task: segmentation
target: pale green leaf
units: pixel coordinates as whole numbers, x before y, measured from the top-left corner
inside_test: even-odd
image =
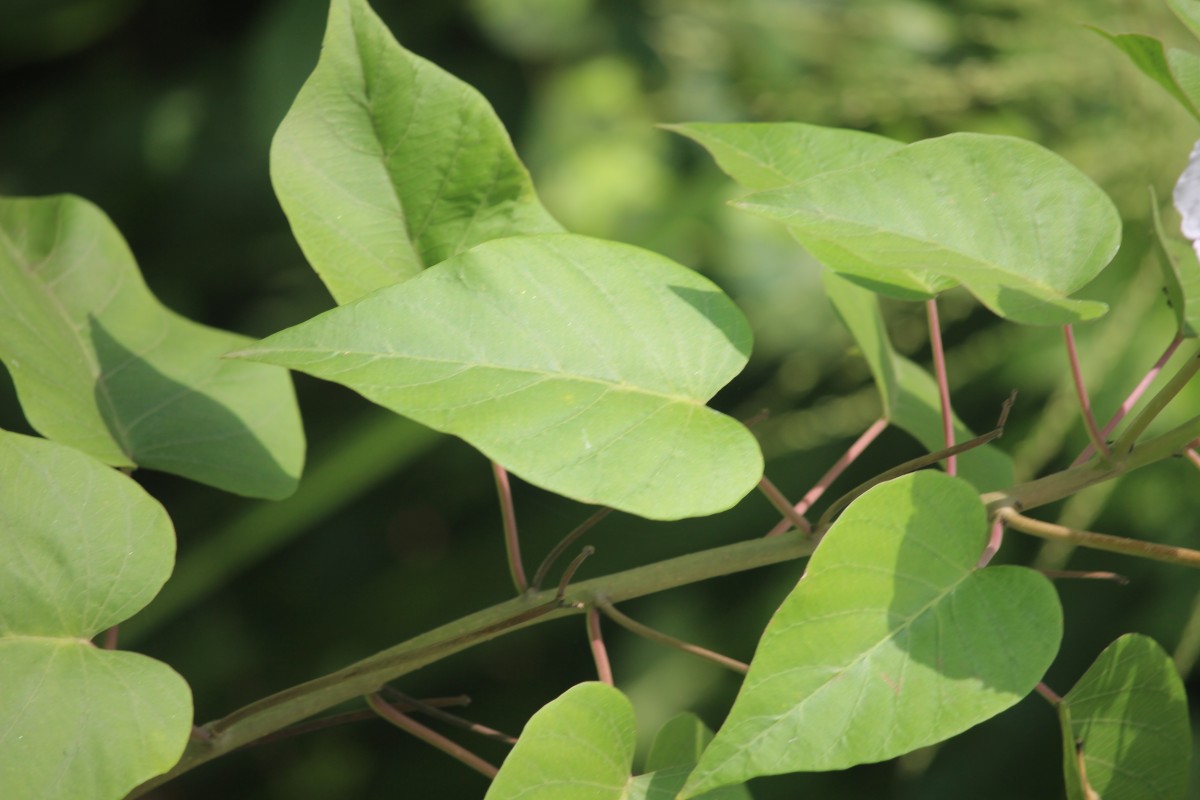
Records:
[[[602,504],[654,519],[705,515],[729,508],[751,490],[761,477],[762,459],[756,442],[743,425],[706,407],[706,401],[745,366],[751,334],[743,315],[718,288],[694,272],[649,251],[575,235],[559,234],[497,239],[440,264],[406,283],[389,287],[272,336],[238,355],[289,367],[347,385],[373,401],[435,429],[460,436],[495,461],[533,484],[584,502]]]
[[[378,288],[404,281],[427,267],[484,241],[513,234],[554,232],[562,229],[538,202],[527,172],[516,156],[506,131],[487,101],[470,86],[401,47],[364,0],[332,0],[320,61],[276,133],[271,150],[271,175],[275,190],[301,248],[339,304],[348,302]]]
[[[1166,49],[1161,41],[1154,37],[1138,34],[1112,34],[1093,26],[1087,26],[1092,30],[1110,42],[1124,53],[1137,68],[1161,86],[1186,110],[1195,118],[1200,119],[1200,112],[1196,101],[1200,98],[1199,71],[1200,61],[1186,51]]]
[[[534,714],[525,727],[486,794],[485,800],[619,800],[629,783],[636,736],[634,712],[627,698],[618,690],[605,684],[592,682],[576,685]]]
[[[882,157],[902,148],[902,143],[885,137],[853,130],[831,128],[801,123],[687,123],[662,127],[693,139],[706,148],[723,170],[741,185],[757,190],[780,188],[841,169],[856,166]],[[886,285],[858,276],[849,276],[873,290],[905,299],[925,299],[955,285],[957,281],[922,270],[896,271],[892,272]]]
[[[697,765],[681,797],[693,797],[711,789],[763,775],[837,769],[891,758],[948,738],[1007,709],[1031,691],[1053,659],[1061,637],[1061,610],[1053,586],[1042,576],[1021,566],[975,568],[988,536],[986,515],[977,493],[966,481],[926,470],[879,485],[855,501],[831,527],[811,559],[803,579],[778,610],[765,631],[741,691],[727,719]]]
[[[250,341],[245,337],[196,324],[164,308],[145,285],[125,241],[104,213],[81,197],[61,196],[46,198],[0,198],[0,356],[10,373],[28,422],[45,437],[73,446],[113,466],[138,466],[166,471],[240,494],[276,498],[289,495],[296,487],[304,456],[303,432],[289,377],[283,370],[222,359],[223,354]]]
[[[881,397],[884,414],[889,421],[913,436],[931,452],[944,447],[939,396],[935,380],[926,370],[894,351],[875,296],[833,272],[827,270],[823,275],[826,293],[839,317],[848,329],[868,364]],[[1012,459],[1005,453],[993,445],[983,445],[958,456],[959,475],[973,484],[979,492],[997,490],[1011,486],[1014,480]],[[954,422],[956,442],[965,441],[975,436],[955,415]]]
[[[1200,40],[1200,0],[1167,0],[1167,5],[1191,32],[1196,38]]]
[[[1029,141],[1002,136],[961,133],[914,143],[885,156],[783,188],[753,194],[736,205],[784,222],[813,255],[834,269],[879,292],[895,282],[896,271],[926,270],[962,283],[988,308],[1012,321],[1036,324],[1059,324],[1094,318],[1107,310],[1103,304],[1066,297],[1086,284],[1107,265],[1119,246],[1121,224],[1114,206],[1101,189],[1065,160]]]
[[[89,639],[129,617],[151,601],[170,573],[174,555],[174,532],[163,508],[130,479],[72,448],[39,439],[0,431],[0,788],[5,800],[118,800],[139,783],[170,768],[180,757],[192,726],[191,697],[185,681],[166,665],[134,653],[100,650]]]
[[[1164,227],[1156,195],[1151,187],[1151,209],[1156,238],[1158,260],[1163,274],[1165,291],[1176,320],[1180,337],[1194,337],[1200,335],[1200,263],[1193,245],[1180,236],[1168,233]]]
[[[1186,796],[1191,752],[1191,735],[1185,689],[1171,659],[1154,640],[1138,634],[1123,635],[1104,650],[1059,706],[1064,742],[1064,766],[1069,800],[1086,800],[1084,783],[1106,800],[1171,800]]]
[[[712,732],[696,715],[684,712],[674,717],[664,724],[656,735],[646,759],[645,767],[646,773],[632,779],[628,793],[623,800],[673,800],[683,787],[690,772],[713,737]],[[750,800],[751,795],[745,786],[725,786],[704,794],[701,800]]]

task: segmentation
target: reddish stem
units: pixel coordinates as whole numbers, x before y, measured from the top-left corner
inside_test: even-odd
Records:
[[[118,646],[119,626],[115,625],[106,630],[102,647],[106,650],[116,650]]]
[[[930,298],[926,302],[930,341],[940,399],[945,446],[950,449],[955,443],[953,424],[953,415],[950,399],[943,344],[940,329],[939,317],[935,298]],[[946,458],[945,467],[947,474],[953,476],[957,474],[956,457],[952,455]]]
[[[988,542],[977,564],[977,568],[983,568],[991,561],[1000,548],[1003,540],[1003,534],[1004,528],[1003,521],[998,517],[993,520],[989,536]]]
[[[456,759],[490,779],[494,779],[498,772],[497,768],[455,742],[414,720],[393,707],[377,693],[366,696],[367,702],[376,713],[399,728]]]
[[[599,613],[594,606],[588,608],[586,615],[586,622],[590,646],[596,666],[599,679],[610,686],[614,685],[613,677],[610,663],[602,636]]]
[[[795,510],[792,505],[774,483],[767,478],[765,473],[760,480],[758,487],[771,504],[784,516],[785,531],[794,526],[805,533],[811,533],[811,526],[801,513]],[[767,535],[773,535],[774,530]]]
[[[871,425],[826,472],[817,483],[801,499],[794,507],[795,512],[802,516],[824,493],[832,484],[865,450],[889,425],[887,418],[880,418]],[[792,521],[786,517],[765,535],[776,536],[784,533],[792,527]]]
[[[1116,412],[1100,432],[1100,438],[1103,442],[1134,406],[1149,387],[1184,340],[1181,336],[1177,335],[1168,346],[1161,356],[1124,401]],[[1078,466],[1087,460],[1096,451],[1094,446],[1090,441],[1087,446],[1074,461],[1071,466]],[[1073,341],[1069,346],[1069,350],[1073,348]]]
[[[1200,453],[1198,453],[1196,449],[1190,447],[1185,450],[1185,456],[1198,468],[1200,468]]]
[[[496,462],[491,462],[501,508],[506,553],[512,580],[519,594],[526,592],[529,586],[522,563],[517,526],[510,482],[507,471]]]
[[[1110,456],[1110,451],[1096,422],[1084,381],[1078,357],[1072,325],[1063,325],[1064,336],[1074,384],[1081,409],[1081,413],[1093,448],[1097,450],[1106,458]]]
[[[1054,691],[1043,682],[1039,682],[1035,688],[1037,692],[1053,706],[1058,706],[1062,701],[1062,697]]]

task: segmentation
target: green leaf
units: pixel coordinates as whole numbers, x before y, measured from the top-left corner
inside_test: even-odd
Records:
[[[1061,637],[1061,610],[1053,587],[1043,576],[1023,567],[975,567],[987,539],[987,516],[975,490],[965,481],[926,470],[879,485],[854,502],[832,526],[811,559],[803,579],[779,609],[765,631],[741,691],[723,727],[706,750],[681,796],[693,797],[711,789],[762,775],[837,769],[884,760],[945,739],[1005,710],[1031,691],[1053,659]]]
[[[1086,793],[1080,767],[1081,754],[1087,785],[1106,800],[1169,800],[1186,796],[1191,752],[1191,734],[1184,686],[1171,659],[1153,639],[1135,634],[1124,635],[1107,647],[1058,706],[1064,741],[1064,766],[1069,800],[1086,800]]]
[[[831,128],[800,123],[686,123],[662,127],[693,139],[706,148],[724,171],[740,184],[750,189],[763,190],[783,187],[877,159],[903,148],[902,143],[885,137],[853,130]],[[925,299],[955,285],[956,281],[922,270],[897,271],[890,275],[888,284],[882,285],[860,276],[847,276],[872,289],[904,299]]]
[[[486,800],[620,800],[629,781],[636,736],[634,712],[628,700],[619,690],[602,683],[591,682],[576,685],[533,715],[487,791]]]
[[[743,425],[706,407],[705,402],[745,366],[752,336],[743,315],[723,293],[703,277],[665,258],[638,248],[567,234],[496,239],[449,260],[403,284],[389,287],[277,334],[238,355],[294,368],[351,387],[371,400],[434,429],[457,435],[528,482],[584,502],[602,504],[654,519],[707,515],[730,507],[752,489],[761,477],[762,458],[756,442]]]
[[[538,202],[527,171],[517,158],[505,129],[486,100],[471,87],[401,47],[364,0],[332,0],[320,61],[276,133],[271,150],[271,176],[280,203],[305,254],[339,304],[349,302],[375,289],[409,279],[425,268],[484,241],[516,234],[554,232],[562,229]]]
[[[914,143],[885,156],[783,188],[753,194],[736,205],[784,222],[812,254],[836,271],[855,276],[855,281],[879,292],[896,285],[896,271],[926,270],[963,283],[987,308],[1012,321],[1035,324],[1059,324],[1094,318],[1107,310],[1101,302],[1070,300],[1067,296],[1087,283],[1110,261],[1120,243],[1121,225],[1115,208],[1104,192],[1065,160],[1029,141],[1002,136],[960,133]]]
[[[132,480],[73,449],[44,440],[0,431],[0,785],[6,800],[44,800],[51,797],[78,800],[117,800],[139,783],[170,768],[181,755],[191,730],[192,710],[188,685],[168,666],[138,654],[97,649],[89,639],[145,607],[168,577],[174,558],[174,533],[164,509]]]
[[[1179,19],[1192,33],[1196,38],[1200,39],[1200,2],[1196,0],[1167,0],[1167,4]]]
[[[1156,237],[1158,260],[1163,274],[1165,291],[1177,321],[1179,335],[1188,338],[1200,335],[1200,261],[1192,244],[1179,236],[1170,234],[1164,228],[1156,194],[1151,186],[1151,211]]]
[[[890,422],[910,434],[932,452],[944,447],[939,396],[935,379],[918,365],[895,352],[889,337],[875,295],[831,271],[826,271],[822,276],[827,294],[836,312],[851,334],[868,364],[879,392],[884,413]],[[995,446],[985,445],[958,455],[959,475],[969,481],[981,492],[1003,489],[1014,484],[1014,472],[1011,458]],[[954,422],[956,442],[965,441],[975,436],[955,415]]]
[[[0,198],[0,353],[30,424],[46,437],[73,446],[115,467],[140,466],[169,472],[243,495],[278,498],[295,490],[303,459],[303,432],[288,374],[278,369],[224,360],[221,355],[250,341],[245,337],[196,324],[164,308],[145,285],[125,241],[104,213],[84,199],[66,195],[47,198]]]
[[[1200,110],[1197,106],[1197,100],[1200,96],[1200,59],[1185,51],[1174,49],[1167,50],[1161,41],[1154,37],[1138,34],[1112,34],[1093,26],[1087,26],[1122,51],[1138,69],[1161,86],[1194,117],[1200,121]]]
[[[713,733],[698,717],[690,713],[681,713],[664,724],[655,737],[645,763],[646,774],[633,778],[625,800],[651,799],[674,800],[704,750],[713,738]],[[750,800],[751,795],[745,786],[728,786],[703,794],[703,800]]]

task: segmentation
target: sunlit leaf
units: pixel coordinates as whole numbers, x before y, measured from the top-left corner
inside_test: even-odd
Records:
[[[1120,49],[1138,69],[1161,86],[1194,117],[1200,120],[1200,109],[1196,104],[1200,98],[1200,59],[1188,52],[1175,49],[1167,49],[1159,39],[1141,34],[1112,34],[1092,26],[1088,27]]]
[[[1151,187],[1151,211],[1156,237],[1158,259],[1164,279],[1164,287],[1181,336],[1194,337],[1200,335],[1200,265],[1194,245],[1165,229],[1154,190]]]
[[[72,448],[39,439],[0,431],[0,786],[5,800],[118,800],[139,783],[170,768],[180,757],[192,726],[191,696],[186,683],[170,667],[139,654],[98,649],[89,639],[134,614],[151,600],[170,574],[174,555],[174,532],[163,508],[130,479]]]
[[[505,129],[486,100],[470,86],[401,47],[364,0],[332,0],[320,61],[276,133],[271,152],[271,176],[277,194],[304,254],[339,303],[349,302],[375,289],[411,278],[423,269],[484,241],[513,234],[552,232],[562,230],[538,202],[525,167],[519,162]]]
[[[1196,0],[1167,0],[1167,4],[1183,24],[1191,31],[1194,36],[1200,39],[1200,2]]]
[[[825,264],[868,287],[884,292],[898,270],[926,270],[959,281],[992,311],[1012,321],[1036,324],[1058,324],[1093,318],[1105,312],[1104,304],[1066,297],[1086,284],[1108,264],[1120,244],[1121,224],[1115,208],[1104,192],[1068,162],[1032,142],[1003,136],[961,133],[913,143],[888,155],[786,187],[753,194],[738,202],[739,206],[785,223],[810,252]]]
[[[347,385],[377,403],[435,429],[457,435],[527,481],[583,502],[599,503],[654,519],[704,515],[728,508],[750,491],[761,477],[762,459],[755,440],[742,424],[710,409],[704,404],[745,366],[752,334],[742,314],[718,288],[694,272],[649,251],[580,236],[561,234],[496,239],[434,267],[409,282],[389,287],[275,335],[238,355],[289,367]]]
[[[1150,638],[1134,634],[1122,636],[1104,650],[1059,706],[1064,742],[1064,766],[1069,800],[1086,800],[1084,783],[1106,800],[1170,800],[1186,796],[1191,752],[1191,736],[1185,689],[1170,657]]]
[[[851,505],[827,532],[800,582],[768,624],[740,693],[724,725],[704,753],[681,797],[694,797],[710,789],[763,775],[836,769],[884,760],[946,739],[1010,707],[1032,690],[1056,654],[1061,634],[1061,610],[1053,587],[1043,576],[1021,566],[975,568],[987,537],[986,515],[977,493],[967,482],[927,470],[876,486]]]
[[[934,378],[918,365],[895,352],[887,333],[877,300],[872,293],[855,285],[832,271],[826,271],[823,276],[826,293],[837,313],[851,334],[868,364],[880,394],[885,416],[894,424],[913,436],[932,452],[944,447],[939,395]],[[959,474],[982,492],[1007,488],[1013,484],[1013,463],[1008,455],[992,445],[985,445],[958,455]],[[956,416],[954,421],[956,442],[966,441],[975,435]]]
[[[283,370],[222,359],[224,353],[250,342],[246,337],[196,324],[164,308],[145,285],[125,241],[104,212],[79,197],[61,196],[46,198],[0,198],[0,353],[30,424],[44,436],[82,450],[113,466],[160,469],[240,494],[278,499],[295,490],[304,455],[303,433],[289,377]]]

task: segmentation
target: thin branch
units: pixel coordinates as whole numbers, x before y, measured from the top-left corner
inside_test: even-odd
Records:
[[[1192,355],[1189,359],[1172,378],[1150,401],[1145,409],[1139,414],[1122,434],[1114,445],[1112,451],[1118,458],[1122,458],[1132,450],[1138,438],[1200,369],[1200,351]]]
[[[775,508],[782,513],[788,524],[788,528],[794,527],[807,534],[811,534],[811,527],[807,519],[800,513],[795,510],[792,505],[774,483],[769,480],[764,473],[757,487],[760,491]]]
[[[119,625],[114,625],[106,630],[102,646],[106,650],[116,650],[118,646],[119,632]]]
[[[511,745],[515,744],[517,739],[507,734],[448,712],[421,700],[409,696],[391,686],[385,686],[381,691],[389,696],[390,702],[394,707],[399,700],[401,710],[415,710],[439,720],[479,735]]]
[[[1062,701],[1062,697],[1049,687],[1043,682],[1039,682],[1035,688],[1039,695],[1045,699],[1053,706],[1057,707]]]
[[[564,602],[565,594],[571,580],[579,568],[586,559],[595,553],[595,548],[590,545],[584,547],[578,555],[569,563],[562,576],[556,591],[555,600],[560,603]]]
[[[1120,422],[1136,404],[1183,341],[1183,336],[1176,335],[1164,352],[1125,400],[1100,432],[1102,440],[1106,440]],[[1085,462],[1095,451],[1093,444],[1089,442],[1087,446],[1070,466],[1077,466]]]
[[[1070,528],[1026,517],[1009,507],[996,510],[996,515],[1010,527],[1033,536],[1046,539],[1066,541],[1079,546],[1123,554],[1196,568],[1200,568],[1200,551]]]
[[[1004,528],[1003,521],[998,517],[993,520],[990,530],[988,542],[976,566],[980,568],[986,567],[994,557],[1002,545]]]
[[[1099,429],[1092,410],[1089,396],[1085,385],[1079,360],[1072,326],[1069,324],[1062,326],[1074,385],[1085,425],[1092,447],[1100,452],[1105,459],[1109,458],[1110,452],[1102,434]]]
[[[703,647],[680,640],[642,624],[619,611],[606,599],[597,599],[596,606],[608,617],[621,626],[637,635],[706,659],[726,668],[745,675],[749,669],[747,664]]]
[[[1184,451],[1184,455],[1200,470],[1200,455],[1194,447],[1189,447]]]
[[[595,512],[569,533],[548,553],[539,566],[534,575],[531,585],[532,591],[540,591],[548,572],[565,551],[583,535],[612,512],[612,508],[602,507]]]
[[[246,747],[253,747],[364,720],[377,718],[378,714],[369,710],[332,714],[287,727],[249,743]],[[443,706],[466,706],[471,701],[465,695],[456,697],[429,698],[420,702],[424,709],[436,709]],[[401,711],[421,710],[414,705],[401,703],[399,707]]]
[[[926,301],[926,306],[930,340],[940,401],[945,445],[948,451],[955,443],[953,419],[946,366],[937,307],[936,298],[931,298]],[[956,458],[950,454],[946,459],[945,471],[952,476],[956,475]]]
[[[367,703],[377,714],[397,727],[452,757],[490,779],[494,779],[499,770],[494,766],[455,742],[414,720],[392,706],[377,693],[372,693],[366,697]]]
[[[828,488],[865,450],[889,425],[889,421],[885,416],[874,422],[825,473],[794,507],[795,512],[803,516]],[[787,516],[765,535],[774,536],[784,533],[793,526],[790,517]]]
[[[1110,581],[1122,585],[1128,585],[1130,582],[1128,578],[1117,573],[1105,571],[1083,571],[1061,570],[1036,570],[1049,579],[1086,579]]]
[[[525,593],[529,587],[521,556],[515,511],[508,474],[504,467],[493,461],[492,467],[501,508],[505,547],[510,574],[519,595]]]
[[[586,617],[586,623],[590,647],[596,666],[599,680],[611,686],[614,685],[613,676],[610,663],[602,636],[599,614],[595,606],[587,608]]]

